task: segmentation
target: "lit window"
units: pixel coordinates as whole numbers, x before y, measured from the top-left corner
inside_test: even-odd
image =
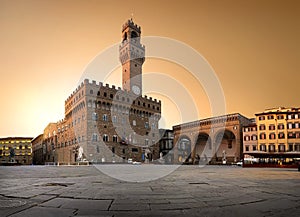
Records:
[[[136,126],[136,120],[133,120],[133,126]]]

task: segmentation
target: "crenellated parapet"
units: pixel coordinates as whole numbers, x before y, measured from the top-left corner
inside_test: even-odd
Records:
[[[146,95],[142,96],[137,96],[131,92],[126,90],[122,90],[121,87],[117,87],[114,85],[105,84],[102,82],[97,82],[94,80],[85,79],[72,93],[65,101],[65,113],[66,115],[73,111],[76,106],[84,106],[90,101],[93,103],[97,102],[100,98],[106,102],[110,102],[113,101],[113,103],[128,104],[133,106],[137,106],[143,108],[152,110],[159,114],[161,111],[161,101]]]
[[[140,33],[141,31],[141,27],[134,23],[132,19],[128,19],[128,21],[123,24],[122,27],[122,31],[123,31],[127,28],[129,27]]]

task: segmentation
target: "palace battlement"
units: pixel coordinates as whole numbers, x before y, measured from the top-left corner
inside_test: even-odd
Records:
[[[125,90],[122,90],[121,87],[116,87],[115,85],[111,85],[111,87],[109,83],[103,84],[103,82],[97,82],[94,80],[84,79],[84,80],[72,93],[65,101],[65,105],[66,104],[71,100],[72,100],[74,96],[80,92],[80,90],[83,90],[85,86],[86,87],[88,86],[94,89],[106,88],[108,90],[117,91],[121,91],[124,93],[128,94],[132,94]],[[140,96],[140,98],[145,100],[149,102],[149,101],[155,103],[161,104],[161,100],[158,100],[154,98],[150,97],[149,97],[146,95],[142,96]],[[87,93],[84,93],[84,95],[87,95]]]

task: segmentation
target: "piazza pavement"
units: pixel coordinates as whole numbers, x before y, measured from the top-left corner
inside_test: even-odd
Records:
[[[88,217],[97,216],[117,217],[122,216],[173,216],[218,216],[222,217],[233,216],[254,217],[259,216],[274,217],[279,216],[300,217],[300,172],[296,169],[260,168],[244,168],[236,166],[194,166],[187,165],[181,166],[144,164],[140,165],[107,165],[92,166],[20,166],[0,167],[0,216],[10,216],[14,217],[35,216],[47,217],[84,216]]]

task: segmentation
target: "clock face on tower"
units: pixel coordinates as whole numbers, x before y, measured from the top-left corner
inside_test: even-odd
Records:
[[[135,85],[133,85],[132,88],[133,93],[137,95],[140,95],[141,91],[139,87]]]

